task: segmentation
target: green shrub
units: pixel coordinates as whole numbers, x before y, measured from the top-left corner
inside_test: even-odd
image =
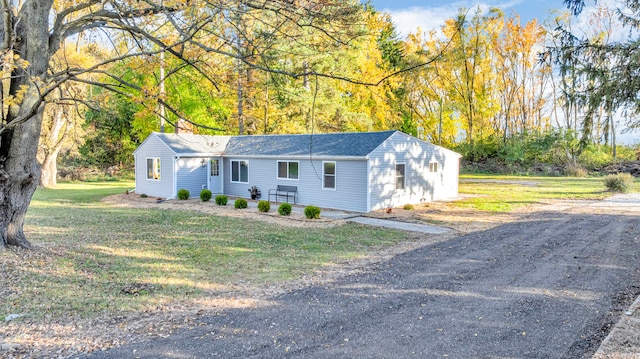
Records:
[[[227,205],[228,201],[228,197],[225,195],[217,195],[215,198],[215,200],[216,204],[222,206]]]
[[[587,170],[580,165],[568,164],[564,167],[564,172],[566,176],[575,177],[587,177]]]
[[[609,191],[616,192],[620,192],[624,193],[629,192],[631,188],[634,181],[634,177],[630,174],[626,173],[617,173],[619,174],[610,175],[606,176],[603,180],[606,187]]]
[[[242,198],[237,198],[234,203],[234,207],[237,209],[243,209],[248,207],[247,200]]]
[[[305,216],[309,219],[316,219],[320,218],[320,215],[321,211],[319,207],[313,206],[306,206],[304,212]]]
[[[413,210],[414,208],[415,207],[411,204],[405,204],[403,208],[405,209],[403,210]]]
[[[141,196],[139,197],[143,198],[147,198],[148,196],[148,195],[143,193],[139,195]]]
[[[260,212],[265,212],[265,213],[270,211],[270,205],[269,201],[262,200],[258,202],[258,208]]]
[[[292,210],[292,206],[288,203],[282,203],[278,208],[278,213],[283,216],[288,216],[291,214]]]
[[[208,202],[212,197],[212,193],[211,191],[207,189],[203,189],[200,193],[200,197],[201,201],[206,202]]]
[[[179,200],[185,200],[189,199],[190,195],[189,191],[185,189],[181,189],[179,190],[178,191],[177,196]]]

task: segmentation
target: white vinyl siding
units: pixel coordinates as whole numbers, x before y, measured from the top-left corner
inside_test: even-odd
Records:
[[[299,161],[277,161],[277,179],[286,179],[299,180]]]
[[[183,157],[176,160],[176,176],[177,190],[182,189],[188,189],[191,198],[195,197],[199,197],[201,190],[207,187],[208,174],[207,159],[192,157]]]
[[[336,177],[337,179],[336,162],[334,161],[324,161],[323,164],[323,189],[329,189],[336,190]]]
[[[454,152],[399,132],[396,132],[377,148],[369,154],[369,179],[370,187],[368,211],[390,207],[398,207],[407,204],[415,204],[454,197],[458,195],[458,176],[460,155]],[[401,175],[399,167],[404,163],[404,176]],[[404,177],[404,189],[400,190],[402,177]]]
[[[249,183],[249,162],[246,160],[231,160],[231,182],[238,183]]]
[[[268,199],[268,190],[277,188],[277,185],[292,185],[297,187],[298,195],[296,201],[298,205],[314,205],[323,208],[332,208],[360,212],[366,212],[367,184],[367,173],[366,160],[334,160],[337,171],[337,177],[336,190],[323,190],[323,161],[296,159],[299,164],[299,177],[298,181],[277,178],[278,167],[274,163],[278,161],[288,161],[287,159],[247,158],[250,162],[249,171],[250,184],[232,183],[228,175],[224,179],[224,191],[226,195],[247,198],[250,194],[248,189],[255,185],[261,192],[263,201]],[[222,168],[227,169],[233,159],[224,158]]]
[[[174,154],[165,143],[152,133],[134,153],[135,165],[136,193],[151,196],[165,198],[171,198],[174,194]],[[149,170],[148,165],[149,159],[158,159],[159,163],[157,180],[149,179]]]

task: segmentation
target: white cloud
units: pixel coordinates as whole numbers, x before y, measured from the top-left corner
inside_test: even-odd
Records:
[[[516,0],[507,2],[491,1],[487,2],[459,1],[436,7],[412,7],[405,9],[395,10],[383,9],[383,11],[388,12],[391,16],[398,32],[403,39],[410,33],[415,33],[419,27],[424,31],[428,31],[434,29],[439,30],[446,20],[453,18],[458,14],[460,8],[471,9],[470,15],[479,7],[482,11],[486,11],[490,8],[499,8],[508,13],[508,9],[512,8],[523,1],[521,0]]]

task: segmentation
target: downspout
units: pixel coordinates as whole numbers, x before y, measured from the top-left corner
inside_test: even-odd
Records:
[[[369,158],[366,159],[367,167],[367,188],[366,209],[366,213],[371,212],[371,184],[372,180],[371,175],[371,164]]]
[[[208,162],[207,166],[206,181],[206,188],[211,191],[211,183],[210,185],[211,177],[211,162],[212,158],[210,158],[206,161]]]
[[[221,176],[221,193],[224,194],[225,194],[224,187],[225,183],[224,166],[224,157],[222,156],[220,156],[219,167],[220,165],[220,171],[219,175]]]
[[[179,156],[174,156],[173,171],[173,194],[171,198],[172,199],[178,198],[177,197],[177,163],[180,158]]]

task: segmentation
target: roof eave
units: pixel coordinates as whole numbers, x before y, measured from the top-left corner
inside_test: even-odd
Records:
[[[311,156],[307,155],[254,155],[248,154],[244,155],[228,154],[224,154],[221,156],[228,158],[245,158],[268,159],[293,159],[304,160],[308,159],[317,160],[368,160],[367,156],[345,156],[315,155]]]

